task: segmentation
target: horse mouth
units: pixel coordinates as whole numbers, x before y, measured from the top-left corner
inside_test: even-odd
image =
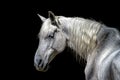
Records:
[[[35,67],[37,71],[46,72],[48,70],[49,66],[50,65],[42,63],[38,65],[34,64]]]

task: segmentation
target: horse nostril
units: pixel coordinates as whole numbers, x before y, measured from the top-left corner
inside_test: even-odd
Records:
[[[38,65],[40,65],[42,61],[42,59],[40,59],[38,63]]]

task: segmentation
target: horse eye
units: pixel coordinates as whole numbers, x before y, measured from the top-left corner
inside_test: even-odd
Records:
[[[54,38],[54,36],[57,31],[57,28],[54,32],[48,35],[49,38]]]
[[[50,38],[54,38],[54,34],[51,34],[47,36]]]
[[[52,25],[56,26],[56,22],[54,21],[53,23],[52,21]]]
[[[57,31],[59,30],[55,29],[54,33],[59,32]]]

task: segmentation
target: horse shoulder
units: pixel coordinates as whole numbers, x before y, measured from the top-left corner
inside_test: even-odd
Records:
[[[120,49],[119,52],[114,58],[112,61],[111,66],[112,69],[111,74],[112,75],[114,80],[119,80],[120,78]]]

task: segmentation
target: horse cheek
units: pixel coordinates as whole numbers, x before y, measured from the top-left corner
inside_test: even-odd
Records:
[[[61,36],[63,35],[59,34],[58,34],[55,39],[55,41],[53,46],[59,53],[63,51],[65,47],[65,38]]]

